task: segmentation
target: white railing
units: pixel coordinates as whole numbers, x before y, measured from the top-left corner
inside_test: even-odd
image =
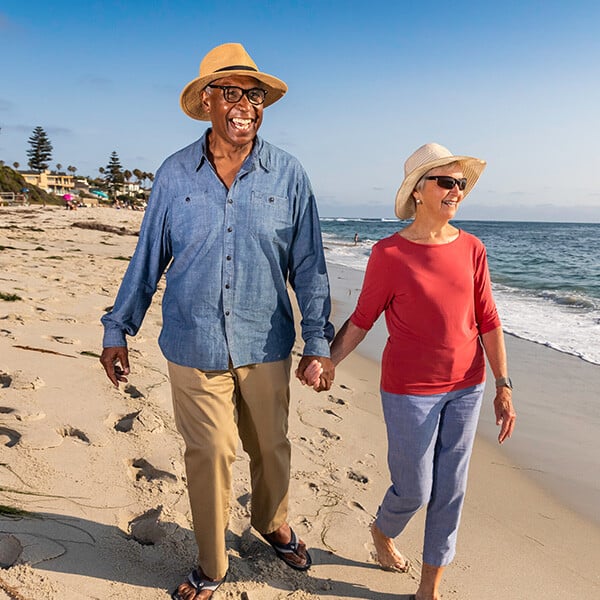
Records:
[[[26,199],[24,194],[18,194],[14,192],[0,192],[0,205],[24,204],[26,203]]]

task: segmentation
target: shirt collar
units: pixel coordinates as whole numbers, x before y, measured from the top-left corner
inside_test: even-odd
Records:
[[[242,166],[240,171],[248,172],[260,167],[268,173],[271,167],[271,159],[270,154],[262,138],[257,136],[252,150]],[[200,159],[195,170],[199,171],[204,164],[209,162],[207,153],[208,135],[212,129],[208,128],[203,135],[198,141],[200,155]]]

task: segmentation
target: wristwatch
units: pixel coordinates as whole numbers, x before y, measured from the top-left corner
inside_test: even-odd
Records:
[[[512,390],[513,389],[513,385],[511,379],[508,377],[500,377],[495,380],[495,385],[497,388],[502,387],[506,387]]]

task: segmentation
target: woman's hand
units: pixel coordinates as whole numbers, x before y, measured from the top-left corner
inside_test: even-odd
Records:
[[[304,372],[303,376],[301,380],[303,384],[308,385],[313,387],[319,383],[323,370],[322,364],[316,359],[313,359],[306,368]]]
[[[516,413],[513,407],[512,398],[512,390],[506,387],[497,387],[494,402],[494,407],[496,419],[496,424],[501,427],[498,440],[501,445],[506,439],[511,437],[515,426],[516,418]]]
[[[335,372],[335,368],[331,359],[327,357],[307,356],[303,356],[295,372],[296,377],[300,380],[303,385],[309,385],[316,391],[326,391],[330,389],[334,379]]]

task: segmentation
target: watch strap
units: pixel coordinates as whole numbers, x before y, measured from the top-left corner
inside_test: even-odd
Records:
[[[512,390],[513,389],[513,385],[511,379],[508,377],[500,377],[495,380],[495,385],[497,388],[500,387],[506,387]]]

